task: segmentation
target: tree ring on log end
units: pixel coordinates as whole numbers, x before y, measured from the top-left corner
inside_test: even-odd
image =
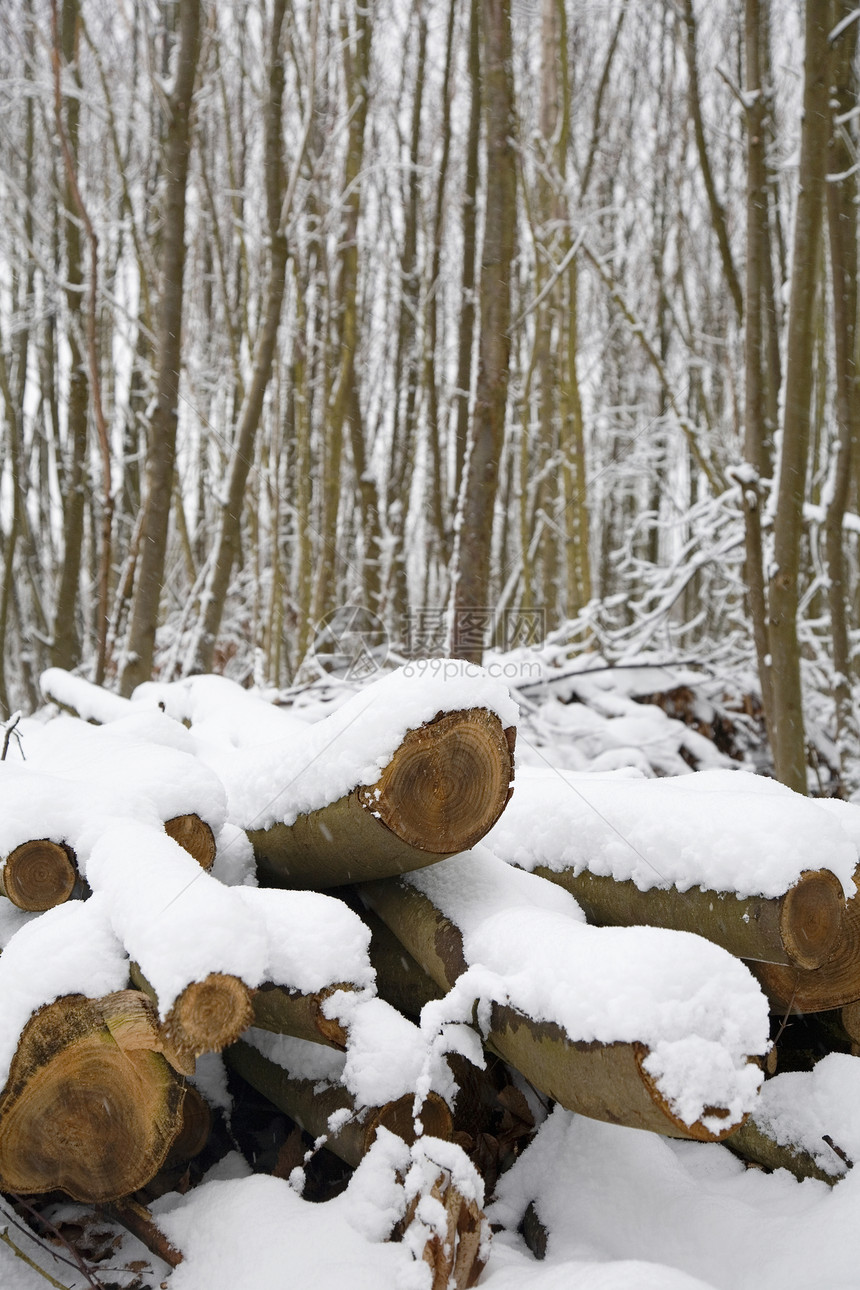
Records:
[[[142,1048],[121,1049],[103,1020],[103,1004],[134,993],[123,992],[104,1001],[68,996],[38,1011],[22,1034],[0,1107],[0,1184],[4,1189],[27,1194],[59,1190],[84,1203],[104,1203],[144,1187],[160,1168],[181,1125],[182,1085],[159,1053]]]
[[[45,911],[68,900],[72,893],[77,877],[77,870],[70,850],[63,845],[46,839],[26,841],[13,850],[6,859],[2,872],[3,893],[20,909],[36,912]]]
[[[815,969],[823,965],[833,953],[841,934],[846,913],[846,901],[841,884],[834,874],[827,870],[805,871],[798,881],[782,898],[779,918],[781,935],[785,949],[792,961],[802,968]]]
[[[200,864],[201,868],[207,871],[211,869],[214,862],[216,851],[215,837],[210,826],[195,813],[190,813],[174,817],[165,822],[164,827],[166,833],[181,846]]]
[[[196,1056],[208,1051],[217,1051],[234,1042],[253,1023],[253,1009],[250,990],[239,978],[214,971],[200,982],[192,982],[181,994],[169,1012],[164,1027],[168,1039],[180,1049],[190,1051]]]
[[[414,1106],[414,1095],[408,1094],[375,1110],[365,1125],[365,1152],[371,1146],[380,1127],[386,1128],[410,1145],[416,1141],[418,1134],[416,1128]],[[422,1135],[451,1140],[453,1123],[450,1109],[440,1095],[430,1092],[422,1105],[419,1116]]]
[[[504,810],[513,776],[513,756],[508,737],[497,716],[483,708],[441,713],[430,723],[408,732],[396,753],[374,786],[360,789],[360,801],[400,839],[414,848],[445,856],[471,848],[488,832]]]

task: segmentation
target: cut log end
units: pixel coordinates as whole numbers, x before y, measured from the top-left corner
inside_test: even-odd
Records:
[[[131,990],[98,1001],[70,995],[38,1011],[23,1032],[0,1104],[0,1186],[7,1190],[30,1194],[59,1190],[84,1203],[104,1203],[143,1187],[160,1168],[180,1128],[183,1087],[161,1055],[142,1046],[121,1047],[110,1028],[124,1029],[120,1020],[123,1009],[129,1013],[129,1031],[136,1033],[151,1009],[147,999]],[[158,1039],[153,1017],[148,1028],[154,1045]]]
[[[216,849],[215,838],[211,827],[196,814],[192,813],[174,817],[164,823],[165,832],[181,846],[200,864],[201,868],[207,871],[211,869],[215,859]]]
[[[203,981],[190,983],[178,998],[168,1014],[163,1027],[165,1040],[180,1052],[185,1052],[197,1056],[206,1052],[217,1051],[234,1042],[253,1022],[252,992],[241,980],[233,976],[216,972],[208,975]]]
[[[10,853],[0,874],[0,882],[3,892],[12,903],[26,911],[43,912],[70,899],[77,877],[77,870],[70,851],[64,845],[48,840],[32,840],[23,843]]]
[[[415,848],[437,854],[450,854],[471,848],[492,826],[501,814],[508,799],[513,775],[512,740],[496,715],[480,708],[439,714],[431,723],[409,732],[376,785],[359,790],[361,803],[375,814],[402,841]]]
[[[746,1114],[741,1121],[730,1120],[728,1110],[724,1107],[705,1107],[702,1118],[689,1125],[675,1114],[654,1079],[643,1066],[651,1050],[645,1045],[635,1041],[633,1047],[636,1064],[643,1084],[649,1093],[654,1104],[665,1117],[668,1126],[660,1130],[667,1136],[689,1138],[697,1141],[710,1142],[721,1141],[737,1131],[747,1118]],[[703,1122],[704,1117],[710,1120],[725,1120],[725,1128],[707,1127]]]
[[[365,1150],[371,1146],[380,1128],[386,1128],[410,1145],[421,1135],[450,1140],[453,1132],[452,1114],[444,1100],[437,1094],[430,1092],[425,1100],[416,1119],[414,1109],[414,1097],[410,1094],[388,1103],[376,1110],[365,1124]]]
[[[835,875],[826,870],[806,871],[783,898],[780,911],[780,929],[786,951],[798,966],[807,969],[815,969],[823,965],[833,953],[842,931],[846,912],[846,902],[841,885]]]

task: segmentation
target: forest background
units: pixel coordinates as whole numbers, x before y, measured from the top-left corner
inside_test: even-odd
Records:
[[[844,792],[859,788],[855,653],[860,629],[857,268],[857,8],[838,0],[322,0],[6,0],[0,16],[0,701],[5,715],[39,706],[38,674],[48,665],[76,669],[127,694],[140,681],[211,670],[281,688],[310,675],[315,642],[356,614],[391,644],[391,658],[446,652],[477,661],[488,643],[503,651],[544,640],[616,662],[636,654],[699,660],[717,675],[756,675],[778,778],[807,791],[805,704],[823,717]]]

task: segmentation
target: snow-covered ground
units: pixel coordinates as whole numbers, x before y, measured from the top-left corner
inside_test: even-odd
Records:
[[[433,1087],[444,1093],[439,1032],[458,1017],[431,1003],[419,1028],[372,997],[363,927],[343,905],[315,893],[264,894],[250,887],[240,817],[276,802],[275,753],[288,778],[301,775],[299,749],[341,749],[328,774],[335,788],[372,781],[407,727],[441,710],[481,702],[512,718],[502,685],[462,672],[412,688],[388,678],[366,739],[357,739],[369,692],[331,683],[294,694],[291,710],[279,710],[217,678],[194,678],[180,687],[145,686],[131,704],[99,696],[61,673],[50,676],[50,692],[105,727],[43,715],[21,724],[27,763],[10,756],[0,768],[0,797],[14,842],[47,817],[54,835],[68,818],[96,896],[34,918],[0,905],[0,1058],[33,1008],[71,987],[95,994],[122,986],[128,954],[157,957],[160,918],[181,919],[184,898],[212,913],[218,936],[197,929],[162,985],[168,999],[196,972],[231,970],[253,985],[270,978],[303,989],[351,979],[357,990],[334,1003],[351,1039],[345,1056],[320,1048],[312,1078],[344,1080],[359,1104]],[[159,1224],[185,1258],[173,1272],[127,1235],[92,1272],[96,1285],[174,1290],[430,1290],[430,1269],[416,1256],[442,1216],[425,1186],[440,1167],[450,1171],[463,1194],[483,1202],[494,1233],[479,1286],[492,1290],[796,1290],[860,1285],[860,1181],[824,1142],[827,1135],[850,1160],[860,1155],[860,1059],[833,1053],[811,1073],[776,1075],[754,1102],[756,1119],[780,1141],[797,1143],[839,1180],[835,1185],[747,1168],[720,1144],[676,1140],[583,1118],[557,1106],[489,1198],[462,1151],[429,1141],[410,1149],[383,1132],[339,1197],[317,1205],[302,1198],[300,1170],[288,1180],[257,1174],[233,1151],[187,1194],[168,1193],[152,1206]],[[573,899],[550,885],[541,899],[531,894],[541,879],[509,869],[510,884],[490,881],[501,856],[515,863],[581,864],[647,885],[666,881],[761,893],[783,891],[804,867],[832,867],[848,890],[860,850],[860,808],[809,802],[752,776],[694,728],[635,697],[693,683],[695,678],[628,669],[523,688],[517,755],[523,789],[486,843],[457,869],[457,857],[410,879],[459,923],[471,972],[490,992],[585,1037],[679,1043],[688,1035],[737,1061],[767,1044],[761,995],[742,963],[687,933],[586,929]],[[236,853],[231,891],[205,875],[166,838],[153,847],[154,824],[185,809],[212,813],[221,851]],[[88,1284],[82,1272],[11,1223],[12,1210],[1,1203],[8,1238],[59,1285],[79,1290]],[[33,1290],[46,1284],[43,1274],[0,1243],[0,1289]],[[535,1259],[517,1230],[530,1204],[548,1234],[545,1259]],[[151,909],[133,875],[149,865],[163,874],[165,911]],[[257,1035],[254,1041],[271,1056],[301,1065],[300,1041]],[[215,1101],[224,1100],[219,1058],[200,1062],[200,1083]],[[401,1244],[385,1240],[414,1194],[423,1198]],[[309,787],[276,798],[279,818],[307,808]],[[52,1213],[56,1222],[79,1220],[84,1210],[70,1202]],[[268,765],[269,779],[253,803],[254,768]],[[290,950],[274,950],[279,933],[292,937]],[[700,725],[714,716],[700,700]]]

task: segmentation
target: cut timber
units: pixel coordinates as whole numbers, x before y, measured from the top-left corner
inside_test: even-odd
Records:
[[[264,984],[253,996],[253,1025],[267,1031],[325,1044],[344,1052],[347,1044],[347,1032],[338,1020],[325,1016],[323,1009],[324,1001],[337,990],[354,990],[353,984],[346,983],[331,986],[313,993],[302,993],[271,984]]]
[[[361,915],[371,930],[370,960],[376,974],[377,994],[400,1011],[412,1017],[417,1017],[426,1003],[443,997],[443,992],[406,949],[386,924],[371,910],[364,910]]]
[[[62,844],[46,839],[25,841],[7,856],[0,869],[0,890],[16,906],[27,911],[42,912],[65,902],[72,894],[78,876],[73,852]]]
[[[182,1124],[183,1087],[158,1050],[158,1031],[152,1003],[137,991],[123,991],[95,1000],[71,994],[35,1012],[22,1033],[0,1101],[0,1187],[24,1194],[60,1190],[85,1203],[107,1203],[137,1190],[158,1172]]]
[[[384,1127],[410,1144],[415,1141],[416,1135],[413,1111],[414,1099],[410,1094],[381,1106],[356,1109],[351,1095],[343,1085],[310,1079],[296,1079],[249,1044],[240,1041],[226,1050],[224,1056],[228,1065],[277,1107],[285,1112],[314,1139],[325,1137],[325,1145],[347,1163],[356,1166],[372,1144],[379,1128]],[[451,1114],[445,1102],[435,1093],[430,1093],[422,1106],[420,1116],[424,1134],[450,1140],[452,1129]],[[329,1118],[344,1109],[350,1112],[350,1118],[333,1133],[329,1131]]]
[[[843,1007],[860,999],[860,892],[848,900],[841,934],[834,949],[827,959],[815,969],[749,961],[749,965],[775,1010],[808,1013]],[[854,881],[860,880],[859,870]]]
[[[839,1165],[839,1172],[832,1174],[825,1172],[810,1154],[799,1147],[779,1144],[761,1129],[751,1116],[739,1129],[724,1140],[724,1145],[737,1156],[744,1160],[770,1170],[785,1168],[800,1181],[812,1177],[833,1186],[844,1174],[844,1165]],[[834,1164],[838,1158],[834,1152]]]
[[[159,1028],[159,1034],[164,1054],[175,1068],[184,1073],[193,1073],[195,1058],[205,1052],[217,1052],[236,1040],[253,1022],[252,990],[237,977],[212,971],[202,981],[190,983],[176,999]],[[157,995],[137,964],[131,963],[130,974],[133,984],[146,993],[157,1006]]]
[[[412,1199],[402,1223],[407,1232],[416,1219],[420,1235],[426,1237],[420,1259],[429,1266],[431,1277],[430,1290],[468,1290],[476,1284],[486,1263],[486,1239],[488,1235],[485,1216],[474,1197],[464,1197],[446,1168],[441,1168],[429,1189],[426,1185]],[[434,1210],[438,1220],[431,1225],[426,1222],[426,1199],[435,1202]],[[438,1218],[444,1222],[444,1232]],[[414,1251],[416,1242],[410,1241]]]
[[[668,1136],[708,1141],[720,1140],[726,1134],[712,1131],[699,1120],[689,1126],[677,1118],[643,1066],[650,1050],[643,1044],[582,1042],[570,1038],[557,1023],[537,1021],[507,1005],[493,1004],[487,1046],[522,1074],[538,1090],[570,1110],[607,1122],[645,1129]],[[426,896],[408,883],[389,880],[362,885],[361,894],[441,989],[448,991],[467,968],[462,933]],[[722,1108],[707,1108],[708,1117],[726,1115]]]
[[[408,733],[374,786],[357,786],[348,794],[318,811],[299,816],[292,825],[276,824],[265,830],[249,831],[262,881],[267,885],[322,888],[395,875],[426,866],[439,858],[471,848],[500,817],[511,791],[515,729],[504,729],[497,716],[481,708],[439,714],[434,720]]]
[[[177,1267],[183,1260],[182,1253],[173,1246],[158,1226],[147,1208],[129,1197],[102,1207],[105,1217],[121,1225],[139,1240],[150,1252],[173,1268]]]
[[[584,870],[578,873],[571,869],[558,871],[539,865],[533,872],[572,893],[591,922],[601,926],[645,925],[695,932],[742,958],[812,969],[819,968],[837,948],[845,925],[846,903],[841,883],[829,870],[814,870],[803,873],[798,882],[781,897],[738,897],[733,893],[723,893],[695,887],[682,892],[675,887],[640,890],[632,880],[619,881]]]
[[[203,870],[210,870],[215,860],[216,848],[215,838],[211,827],[195,813],[188,813],[172,818],[165,822],[164,827],[166,833],[183,847],[200,865]]]

